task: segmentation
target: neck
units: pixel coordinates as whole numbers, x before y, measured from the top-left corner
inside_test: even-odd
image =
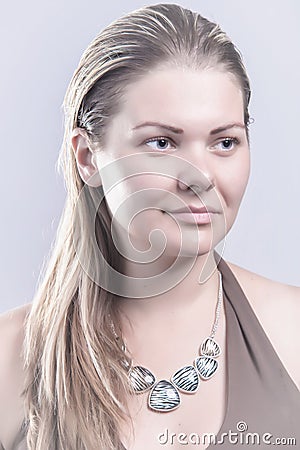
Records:
[[[193,264],[187,258],[181,261],[180,267],[170,276],[171,286],[166,292],[161,288],[161,292],[156,295],[142,296],[142,292],[137,298],[123,296],[118,299],[118,307],[120,312],[122,333],[127,336],[140,330],[142,334],[154,327],[157,330],[164,327],[164,323],[169,319],[173,324],[186,322],[187,326],[190,318],[197,317],[210,322],[212,321],[218,290],[218,275],[216,269],[216,263],[213,251],[207,254],[197,256]],[[147,265],[143,264],[138,268],[132,263],[125,263],[125,274],[130,277],[141,277],[146,276],[150,279],[144,282],[145,291],[150,292],[154,288],[159,292],[159,285],[147,272]],[[187,273],[185,277],[177,278],[175,277],[185,272]],[[135,283],[135,279],[130,279],[129,283]]]

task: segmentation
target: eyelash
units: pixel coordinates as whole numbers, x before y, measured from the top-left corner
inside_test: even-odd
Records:
[[[224,138],[223,138],[215,145],[217,145],[225,141],[229,141],[236,146],[240,144],[240,140],[238,138],[229,136]],[[174,141],[171,139],[167,137],[163,136],[157,136],[159,137],[154,137],[143,142],[146,144],[150,142],[156,142],[154,141],[164,140],[170,143],[171,141],[174,145]],[[220,152],[224,153],[228,153],[232,151],[234,149],[232,148],[231,148],[227,150],[220,150]],[[161,149],[161,152],[167,151],[169,149]]]

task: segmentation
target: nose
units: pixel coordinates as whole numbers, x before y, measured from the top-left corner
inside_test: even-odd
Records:
[[[184,166],[178,175],[178,188],[183,191],[189,191],[190,193],[194,192],[195,194],[200,193],[211,190],[215,187],[214,179],[212,169],[202,156],[200,161],[199,151],[198,150],[197,160],[193,159],[185,160],[183,166]]]
[[[203,183],[191,184],[189,185],[185,182],[181,182],[183,181],[179,180],[178,183],[179,188],[184,191],[187,190],[192,191],[197,194],[197,193],[201,193],[205,191],[208,191],[214,188],[215,186],[213,182],[209,181],[208,180],[205,186]]]

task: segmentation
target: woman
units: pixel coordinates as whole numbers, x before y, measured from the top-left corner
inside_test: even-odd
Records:
[[[55,449],[138,449],[179,448],[183,445],[213,449],[213,437],[203,436],[206,432],[217,436],[216,446],[242,448],[246,434],[264,449],[278,438],[291,438],[299,441],[300,397],[300,361],[294,357],[300,349],[297,318],[299,314],[299,288],[280,284],[225,262],[214,248],[223,241],[235,220],[249,177],[249,115],[250,85],[239,53],[221,28],[197,14],[173,4],[159,4],[137,10],[117,20],[102,31],[86,50],[71,81],[64,102],[66,120],[64,145],[59,161],[65,175],[68,196],[52,256],[33,303],[1,317],[2,391],[0,440],[4,448]]]

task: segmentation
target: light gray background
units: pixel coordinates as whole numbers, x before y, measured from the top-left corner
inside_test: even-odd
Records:
[[[156,3],[130,0],[109,2],[90,0],[29,0],[25,2],[8,2],[2,7],[0,88],[1,92],[1,176],[1,291],[0,312],[31,301],[43,261],[50,249],[65,199],[63,180],[56,174],[55,166],[63,134],[61,106],[65,90],[82,52],[98,31],[122,14],[146,4]],[[252,85],[251,115],[256,121],[251,127],[252,172],[249,185],[236,223],[226,242],[225,258],[270,278],[291,284],[300,285],[298,257],[300,253],[299,231],[300,227],[299,197],[300,187],[299,83],[300,61],[300,8],[298,0],[278,1],[273,0],[244,2],[239,0],[181,0],[181,5],[198,11],[221,25],[242,52]]]

